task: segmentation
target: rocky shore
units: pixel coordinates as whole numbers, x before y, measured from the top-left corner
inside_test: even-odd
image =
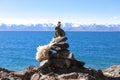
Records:
[[[37,67],[39,66],[30,66],[26,68],[25,69],[25,70],[19,72],[11,71],[8,70],[4,68],[0,68],[0,80],[120,80],[120,65],[115,65],[111,67],[104,70],[98,70],[90,68],[83,67],[85,63],[80,61],[67,59],[52,59],[47,61],[46,62],[43,66]]]

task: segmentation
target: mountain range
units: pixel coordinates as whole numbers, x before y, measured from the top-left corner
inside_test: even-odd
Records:
[[[89,25],[79,25],[75,26],[74,24],[70,23],[66,23],[62,25],[62,29],[64,29],[66,31],[120,31],[120,24],[116,24],[104,25],[93,24]],[[35,24],[26,25],[20,24],[22,25],[11,24],[13,25],[1,24],[0,25],[0,31],[54,31],[56,25],[55,25],[51,23],[47,24],[37,24],[33,25]]]

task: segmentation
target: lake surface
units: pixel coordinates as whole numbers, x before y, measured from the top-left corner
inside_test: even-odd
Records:
[[[68,39],[67,42],[70,46],[69,49],[75,56],[75,58],[86,63],[85,66],[87,67],[91,67],[97,69],[104,69],[110,66],[120,64],[120,32],[66,32],[66,35]],[[54,32],[42,32],[26,31],[22,32],[12,31],[4,31],[0,32],[0,67],[2,67],[6,68],[10,70],[20,71],[24,69],[26,69],[24,68],[31,65],[38,66],[39,66],[39,63],[35,60],[36,50],[39,45],[44,45],[48,44],[53,37],[54,36]]]

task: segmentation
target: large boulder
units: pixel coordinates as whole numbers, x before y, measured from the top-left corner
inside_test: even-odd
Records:
[[[41,61],[42,65],[39,69],[40,69],[41,73],[46,74],[46,73],[55,72],[62,69],[68,69],[74,67],[81,68],[79,69],[84,69],[84,65],[85,63],[81,61],[73,60],[69,59],[65,58],[67,59],[50,59],[43,62],[43,64]]]

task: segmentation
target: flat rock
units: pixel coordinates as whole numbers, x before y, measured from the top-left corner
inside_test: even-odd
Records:
[[[69,59],[65,58],[67,59],[52,59],[48,60],[43,64],[42,65],[39,69],[40,69],[41,73],[45,74],[51,72],[51,71],[54,72],[55,70],[55,72],[59,70],[66,69],[68,69],[72,67],[77,67],[81,69],[85,68],[84,67],[84,65],[85,63],[81,61],[73,60]]]
[[[120,78],[120,65],[115,65],[113,66],[112,66],[104,70],[103,69],[103,73],[104,75],[109,77]]]

